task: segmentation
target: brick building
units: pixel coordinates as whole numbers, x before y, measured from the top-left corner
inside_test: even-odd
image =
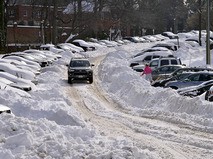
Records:
[[[118,28],[120,24],[119,20],[115,20],[111,19],[109,13],[106,12],[101,14],[100,18],[94,20],[94,16],[92,12],[83,12],[81,21],[81,25],[79,25],[79,29],[72,29],[77,27],[73,25],[73,21],[67,22],[74,17],[74,14],[66,15],[62,14],[65,7],[58,7],[57,14],[57,20],[54,16],[54,7],[50,6],[32,5],[17,4],[15,5],[8,6],[7,11],[7,17],[8,21],[7,28],[7,43],[10,47],[10,45],[17,46],[21,44],[30,45],[32,46],[41,44],[42,43],[50,43],[53,41],[54,31],[58,32],[56,38],[58,43],[65,41],[71,33],[73,34],[80,32],[80,28],[85,29],[83,33],[77,38],[95,37],[99,37],[104,35],[109,37],[109,32],[110,28]],[[54,20],[57,26],[54,27]]]

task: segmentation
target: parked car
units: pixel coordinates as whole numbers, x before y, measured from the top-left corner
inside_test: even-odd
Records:
[[[213,86],[211,86],[209,90],[206,91],[205,96],[205,100],[212,102],[213,100]]]
[[[4,105],[0,104],[0,114],[5,113],[7,113],[12,114],[11,109],[8,107]]]
[[[84,49],[83,48],[70,43],[62,43],[69,46],[76,50],[76,52],[80,53],[78,52],[84,52]]]
[[[210,89],[211,86],[212,88],[213,84],[213,80],[209,80],[211,81],[207,81],[195,86],[194,86],[183,88],[178,89],[177,91],[180,95],[192,97],[198,96],[204,93]],[[208,98],[207,96],[206,98]]]
[[[159,43],[153,46],[152,47],[152,48],[157,47],[164,47],[172,51],[176,51],[178,48],[178,46],[176,44],[167,42],[168,43],[162,42],[164,43]]]
[[[134,58],[138,56],[140,56],[147,52],[152,52],[161,51],[165,51],[165,52],[170,50],[164,47],[153,47],[155,48],[150,48],[142,50],[134,55],[133,58]]]
[[[44,52],[40,50],[32,49],[28,49],[30,50],[24,50],[23,53],[26,53],[32,55],[32,56],[40,59],[47,62],[49,66],[51,64],[56,60],[55,57],[51,56],[47,54],[44,54]]]
[[[135,43],[139,43],[140,41],[140,39],[134,37],[128,36],[122,38],[125,40],[128,40]]]
[[[181,74],[184,72],[197,72],[204,71],[209,72],[213,71],[213,69],[212,68],[204,67],[182,67],[184,68],[180,68],[174,71],[171,75],[171,77],[176,75]]]
[[[154,59],[156,59],[166,57],[174,57],[171,52],[167,51],[158,51],[154,52],[147,52],[140,56],[138,56],[130,60],[130,67],[134,67],[132,68],[136,71],[138,70],[135,68],[138,68],[133,66],[140,65],[144,65],[145,63],[149,63]]]
[[[83,40],[77,39],[73,41],[72,44],[73,44],[80,47],[84,49],[85,53],[87,51],[92,51],[96,49],[95,46],[92,45]]]
[[[156,80],[152,83],[152,86],[159,87],[164,87],[167,82],[171,81],[180,80],[191,74],[195,72],[204,71],[213,71],[213,69],[204,67],[183,67],[181,68],[180,68],[174,71],[173,73],[169,74],[167,78],[164,78],[164,76],[162,76]]]
[[[117,46],[117,43],[111,42],[113,41],[105,40],[98,40],[103,43],[108,47],[113,47]]]
[[[26,85],[29,85],[32,89],[35,88],[35,84],[39,83],[37,82],[39,81],[36,81],[33,83],[29,80],[21,78],[17,78],[17,76],[11,74],[6,72],[1,72],[0,70],[0,77],[7,79],[15,83],[22,83]]]
[[[31,60],[27,59],[23,57],[12,54],[7,54],[3,56],[2,55],[2,59],[7,59],[16,60],[22,62],[24,62],[30,66],[34,68],[38,71],[42,70],[41,69],[41,67],[38,63]]]
[[[55,45],[51,44],[43,44],[45,45],[41,45],[40,48],[41,50],[45,50],[50,51],[54,53],[60,54],[60,53],[64,52],[64,50],[56,47]]]
[[[168,31],[166,32],[162,32],[164,33],[160,34],[171,39],[177,39],[178,37],[178,35]]]
[[[31,65],[26,64],[24,61],[20,61],[22,62],[12,59],[0,59],[0,63],[8,63],[13,65],[17,67],[18,68],[30,71],[34,73],[35,75],[39,75],[40,74],[40,70],[39,72],[36,67],[34,67]]]
[[[66,44],[62,43],[60,44],[58,44],[57,47],[65,51],[67,51],[71,53],[75,53],[80,52],[78,50]]]
[[[25,91],[29,91],[32,90],[31,86],[25,83],[16,83],[5,78],[1,77],[0,78],[0,82],[1,82],[9,86],[20,89]]]
[[[155,87],[165,87],[166,83],[170,82],[171,81],[175,81],[184,79],[188,76],[194,72],[183,72],[185,73],[174,75],[176,76],[172,76],[165,79],[163,78],[164,79],[160,79],[160,78],[152,82],[151,85]],[[162,75],[161,78],[163,77]]]
[[[5,83],[0,81],[0,89],[3,91],[9,91],[19,95],[22,97],[31,98],[31,95],[27,92],[23,90],[13,87],[12,87],[9,85],[5,84]]]
[[[162,66],[152,71],[152,79],[155,80],[159,78],[160,79],[169,77],[170,74],[176,70],[180,68],[186,67],[182,65],[165,65],[163,66]]]
[[[14,56],[18,56],[34,62],[36,62],[42,67],[48,66],[48,62],[40,57],[33,56],[32,54],[29,54],[21,52],[16,52],[12,53],[9,53],[11,54],[6,56],[10,56],[13,55]]]
[[[168,82],[165,86],[165,87],[169,87],[175,89],[176,89],[192,86],[198,85],[206,81],[213,80],[213,72],[197,72],[195,73],[194,73],[188,76],[184,79],[183,80],[175,81]]]
[[[36,76],[33,72],[26,70],[25,70],[18,68],[14,65],[7,63],[0,63],[0,71],[5,72],[7,72],[20,78],[24,78],[25,79],[31,80],[33,82],[38,80],[36,80]]]
[[[70,62],[68,66],[68,83],[72,84],[74,80],[86,80],[90,82],[88,83],[93,83],[93,73],[92,66],[95,66],[92,64],[90,64],[89,60],[86,58],[71,58]]]

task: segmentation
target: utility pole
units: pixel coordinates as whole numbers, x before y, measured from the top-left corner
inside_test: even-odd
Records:
[[[4,18],[4,1],[2,0],[0,2],[0,52],[4,51],[6,42],[5,35],[5,26],[4,21],[5,23]]]
[[[207,24],[206,33],[207,31],[206,38],[206,65],[211,65],[210,49],[210,0],[207,0],[207,18],[206,22],[207,20]]]
[[[57,19],[58,5],[58,0],[55,0],[53,1],[54,3],[53,18],[53,38],[52,36],[53,40],[53,44],[57,44],[58,40],[58,34]]]
[[[199,45],[202,46],[201,37],[201,31],[202,27],[201,22],[202,24],[202,18],[201,20],[202,16],[202,11],[201,0],[199,0]]]

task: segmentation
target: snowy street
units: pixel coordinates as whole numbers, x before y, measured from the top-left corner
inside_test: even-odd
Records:
[[[69,96],[73,106],[78,110],[86,122],[93,127],[94,127],[99,131],[101,135],[113,138],[125,137],[129,141],[135,146],[136,146],[138,150],[142,149],[146,149],[153,153],[157,154],[158,158],[172,158],[176,159],[185,158],[211,158],[213,155],[213,135],[210,131],[210,133],[203,132],[189,125],[182,123],[173,123],[165,122],[154,117],[150,118],[145,116],[140,117],[130,110],[123,108],[121,104],[117,103],[107,95],[107,92],[100,88],[100,81],[96,80],[92,85],[75,83],[72,87],[66,87],[68,96]],[[103,57],[97,57],[93,59],[95,63],[95,79],[98,79],[98,66],[102,61]],[[129,151],[135,155],[134,158],[140,158],[140,155],[134,154],[134,149]]]
[[[203,95],[193,98],[181,96],[174,90],[162,88],[153,87],[142,77],[130,68],[128,60],[133,54],[139,50],[151,47],[154,43],[132,44],[111,48],[101,48],[95,51],[85,52],[85,54],[95,66],[93,67],[94,75],[94,82],[91,84],[84,82],[77,82],[72,84],[68,84],[67,79],[67,64],[71,57],[69,53],[64,53],[62,58],[52,65],[44,68],[38,78],[38,83],[33,90],[28,93],[21,91],[17,93],[8,90],[0,89],[0,95],[1,103],[10,107],[14,115],[5,114],[1,114],[0,118],[0,158],[5,159],[117,159],[212,159],[213,153],[213,106],[211,102],[205,101]],[[182,58],[183,62],[188,65],[204,65],[205,61],[205,47],[187,49],[182,45],[180,50],[175,53]]]

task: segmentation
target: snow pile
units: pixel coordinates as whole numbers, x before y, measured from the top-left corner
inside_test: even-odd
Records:
[[[139,76],[138,72],[133,72],[129,66],[128,68],[128,61],[126,60],[129,56],[129,53],[124,51],[117,51],[116,54],[113,52],[109,53],[100,66],[99,65],[100,78],[102,85],[117,101],[121,103],[121,105],[125,105],[132,108],[131,109],[142,116],[152,117],[156,116],[160,119],[177,123],[182,122],[188,124],[193,121],[193,124],[207,127],[210,131],[213,127],[213,110],[212,103],[203,100],[203,96],[194,98],[191,98],[178,95],[176,91],[171,89],[157,88],[150,86],[149,82],[144,79],[145,78]],[[133,108],[137,108],[137,110]]]

